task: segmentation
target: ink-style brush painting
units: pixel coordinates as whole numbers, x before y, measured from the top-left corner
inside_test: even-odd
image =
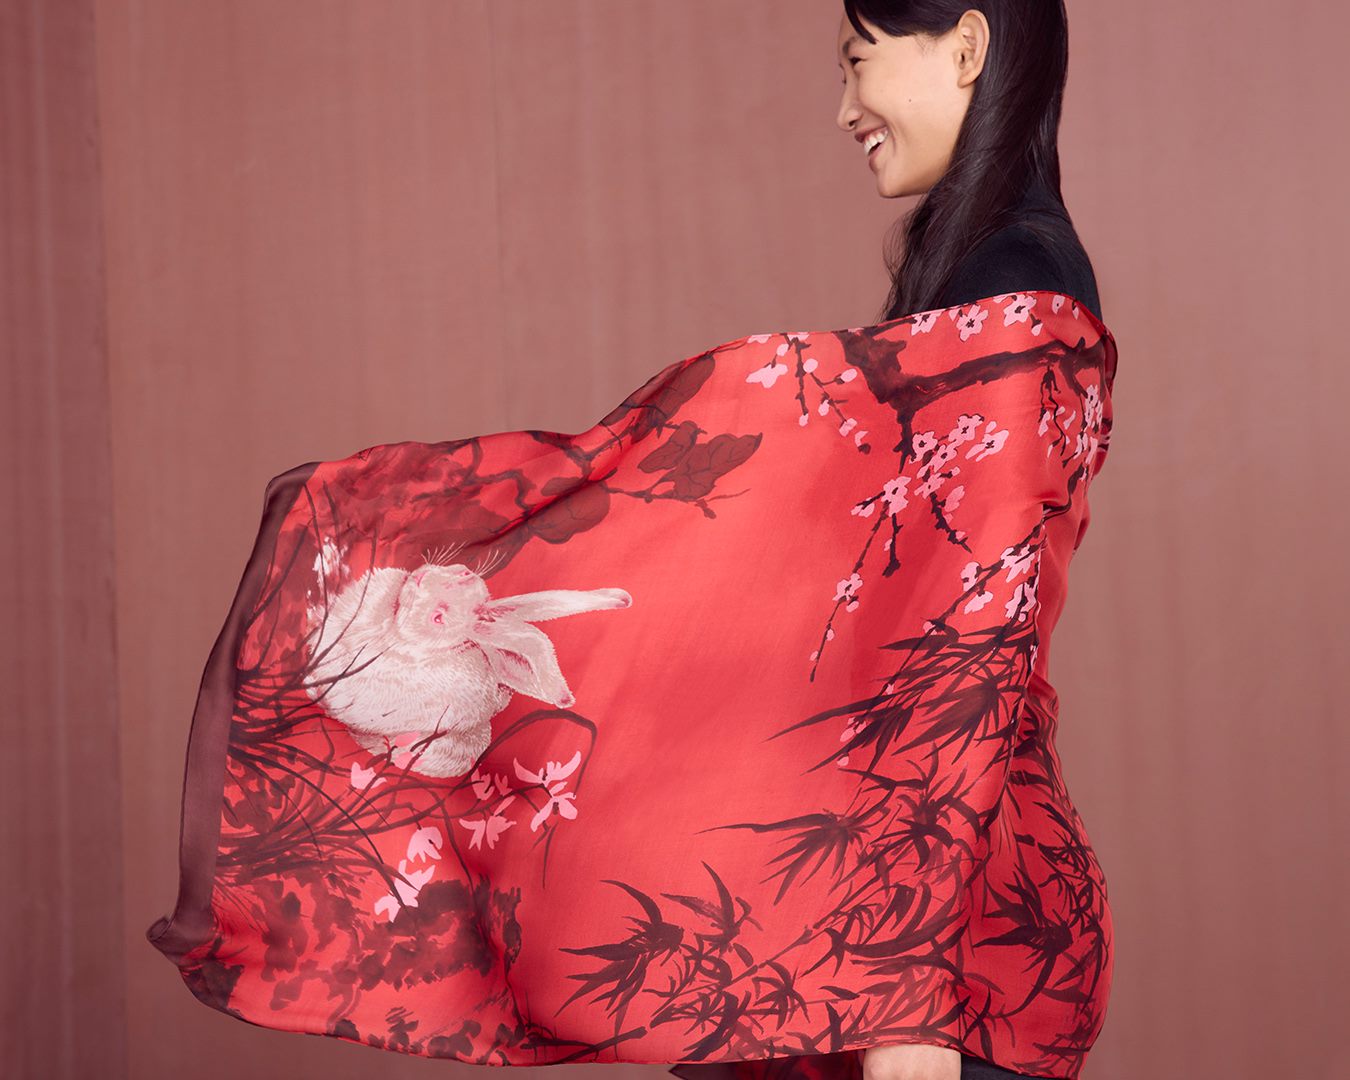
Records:
[[[937,1042],[1024,1073],[1075,1080],[1103,1022],[1112,973],[1112,926],[1104,875],[1067,789],[1055,745],[1060,703],[1048,676],[1052,633],[1067,598],[1067,569],[1089,523],[1088,491],[1108,452],[1116,346],[1110,332],[1074,297],[1042,291],[1008,294],[856,328],[755,333],[667,365],[585,432],[503,431],[435,443],[394,442],[284,471],[267,485],[258,537],[204,673],[188,740],[178,906],[147,932],[202,1003],[256,1025],[333,1037],[401,1053],[498,1066],[659,1061],[680,1077],[861,1077],[861,1049],[896,1042]]]

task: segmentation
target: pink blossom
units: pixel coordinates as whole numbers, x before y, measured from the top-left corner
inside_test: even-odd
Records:
[[[958,419],[948,437],[949,444],[958,445],[974,438],[977,426],[983,418],[978,415],[967,414],[963,413]]]
[[[921,499],[925,499],[939,489],[943,484],[947,478],[943,473],[934,473],[919,486],[914,492],[915,496]]]
[[[395,893],[385,895],[375,902],[374,909],[376,914],[387,913],[388,921],[392,922],[401,907],[418,907],[417,897],[422,886],[433,876],[435,869],[432,865],[421,871],[407,871],[407,860],[399,860],[398,874],[394,882]]]
[[[926,333],[931,330],[939,314],[941,314],[941,308],[916,315],[910,326],[911,337],[920,333]]]
[[[1028,293],[1010,293],[1011,302],[1004,309],[1004,327],[1009,326],[1016,322],[1027,322],[1031,315],[1031,309],[1036,305],[1036,298]]]
[[[849,578],[840,580],[837,585],[837,591],[833,599],[837,601],[843,599],[852,600],[856,595],[862,584],[862,578],[854,571]]]
[[[523,768],[518,761],[513,759],[515,771],[521,779],[544,786],[549,794],[549,799],[536,813],[530,823],[531,831],[536,831],[542,823],[550,817],[555,810],[562,818],[575,819],[578,813],[573,803],[575,793],[562,791],[566,784],[565,778],[575,770],[581,759],[581,753],[578,749],[565,765],[551,760],[536,774]]]
[[[912,478],[901,475],[890,480],[883,486],[882,500],[885,504],[887,513],[894,515],[908,505],[907,488]]]
[[[475,766],[470,779],[475,795],[480,802],[486,802],[493,797],[494,787],[497,794],[505,794],[509,789],[509,782],[505,774],[499,773],[489,776],[482,775],[481,766]]]
[[[930,471],[941,471],[945,464],[956,457],[956,451],[953,445],[944,443],[921,467],[919,472],[921,476]]]
[[[570,820],[577,818],[577,810],[573,802],[576,793],[570,792],[554,792],[547,803],[537,811],[531,820],[530,825],[531,831],[536,831],[552,814],[556,810],[559,816]]]
[[[1001,449],[1009,434],[1009,429],[995,431],[996,421],[990,420],[987,425],[985,433],[981,440],[970,448],[967,452],[966,457],[981,460],[985,457],[997,452]]]
[[[1026,581],[1019,583],[1015,589],[1011,598],[1005,606],[1005,611],[1007,618],[1011,619],[1015,616],[1017,622],[1024,622],[1028,614],[1033,614],[1037,606],[1035,579],[1031,578]]]
[[[977,305],[971,305],[970,307],[960,312],[957,319],[961,340],[965,341],[982,330],[982,324],[988,313],[987,309],[981,308]]]
[[[961,571],[961,578],[963,591],[968,591],[976,586],[980,564],[972,559]],[[992,592],[983,590],[971,597],[964,606],[962,610],[966,613],[971,613],[980,610],[994,598]]]
[[[1005,581],[1011,581],[1020,574],[1029,572],[1039,553],[1038,549],[1029,541],[1023,545],[1005,548],[1002,554],[1002,561],[1001,568],[1008,570]]]
[[[917,457],[922,457],[937,445],[937,440],[934,432],[931,430],[917,433],[913,436],[912,445],[913,454]]]
[[[408,860],[440,859],[440,850],[444,842],[441,832],[435,825],[429,825],[416,830],[409,839],[406,854]]]
[[[485,837],[489,849],[494,849],[497,838],[516,823],[502,815],[501,810],[514,799],[514,795],[507,797],[491,815],[480,819],[458,819],[458,823],[470,830],[471,838],[469,844],[470,849],[481,847]]]
[[[387,781],[385,777],[376,778],[375,768],[364,768],[354,761],[351,766],[350,777],[350,783],[353,788],[360,790],[372,789]]]
[[[771,362],[748,374],[745,381],[749,383],[760,383],[767,388],[771,388],[778,378],[787,372],[789,368],[787,364],[779,362]]]

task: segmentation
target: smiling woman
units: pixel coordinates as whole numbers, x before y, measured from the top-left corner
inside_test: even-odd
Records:
[[[1047,288],[1074,296],[1100,317],[1095,277],[1061,196],[1057,138],[1067,67],[1067,21],[1061,0],[925,0],[897,3],[846,0],[835,45],[844,88],[836,123],[863,143],[881,197],[923,196],[896,231],[886,258],[893,282],[880,318],[1012,291]]]
[[[245,1022],[405,1053],[491,1066],[667,1062],[682,1080],[945,1080],[1014,1076],[1077,1080],[1102,1024],[1111,981],[1113,928],[1104,875],[1063,780],[1049,648],[1111,436],[1116,344],[1041,233],[1063,221],[1036,182],[1055,161],[1039,134],[1057,114],[1063,28],[1033,1],[996,4],[849,7],[838,46],[847,63],[840,126],[864,137],[882,195],[924,191],[898,296],[921,305],[873,325],[749,333],[669,361],[584,431],[510,430],[424,442],[397,439],[278,473],[267,487],[255,543],[198,687],[185,773],[178,904],[146,932],[200,1002]],[[655,331],[641,324],[622,346],[646,349]],[[944,306],[942,290],[976,292]],[[1030,114],[1004,110],[1005,90]]]
[[[923,196],[901,225],[904,244],[887,252],[892,287],[880,319],[937,306],[981,312],[978,300],[1046,291],[1072,298],[1101,319],[1095,274],[1061,197],[1057,138],[1067,67],[1067,20],[1062,0],[845,0],[836,43],[843,88],[837,123],[859,141],[882,197]],[[862,1052],[862,1080],[948,1080],[1026,1076],[991,1063],[989,1030],[1002,1028],[1010,1046],[997,1052],[1000,1060],[1018,1060],[1013,1045],[1050,1035],[1056,1043],[1086,1055],[1104,1018],[1092,1005],[1067,997],[1053,1033],[1031,1025],[1023,1013],[1032,990],[1014,968],[985,957],[986,976],[941,1023],[919,1015],[888,1027],[896,1036]],[[1012,919],[991,953],[1008,957],[1010,937],[1037,931]],[[821,1077],[843,1075],[844,1066],[821,1065]],[[727,1077],[761,1076],[745,1067]],[[959,969],[958,955],[943,958]]]

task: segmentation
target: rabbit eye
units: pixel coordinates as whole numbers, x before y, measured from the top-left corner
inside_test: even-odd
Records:
[[[436,623],[441,624],[444,622],[444,617],[442,611],[437,611],[432,620]]]

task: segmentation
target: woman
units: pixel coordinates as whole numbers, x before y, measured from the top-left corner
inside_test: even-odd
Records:
[[[893,286],[881,319],[1013,292],[1046,289],[1072,296],[1101,318],[1094,273],[1059,195],[1057,135],[1067,62],[1067,25],[1061,0],[930,0],[846,0],[837,40],[844,87],[837,123],[861,142],[883,198],[925,195],[905,222],[903,260],[892,266]],[[864,1080],[942,1080],[1023,1076],[944,1046],[905,1044],[870,1048],[863,1055]]]
[[[1088,488],[1109,446],[1116,344],[1096,315],[1090,269],[1057,202],[1052,134],[1063,70],[1063,19],[1057,3],[1004,2],[902,22],[881,10],[850,8],[838,44],[845,74],[840,126],[865,138],[886,131],[870,159],[885,197],[923,192],[890,308],[901,313],[880,325],[748,334],[668,363],[584,432],[498,431],[440,442],[392,441],[285,470],[268,483],[258,537],[199,686],[185,774],[178,906],[146,932],[202,1003],[252,1024],[484,1066],[664,1062],[682,1080],[956,1080],[960,1075],[1077,1079],[1104,1017],[1113,956],[1105,880],[1062,779],[1048,654],[1072,558],[1088,522]]]

